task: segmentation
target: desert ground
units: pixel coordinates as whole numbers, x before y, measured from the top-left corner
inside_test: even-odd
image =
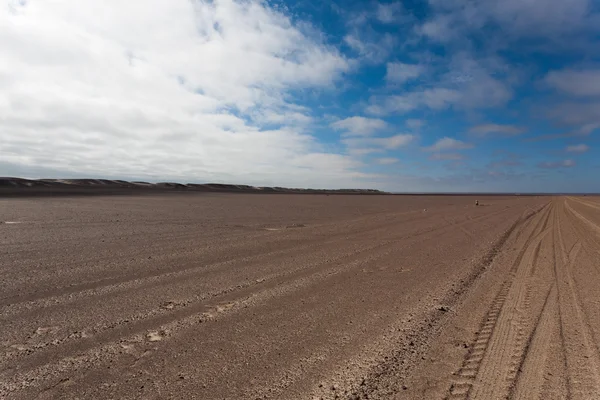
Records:
[[[25,198],[0,198],[0,399],[445,399],[600,399],[600,197],[502,196],[428,196],[172,193],[138,195]]]

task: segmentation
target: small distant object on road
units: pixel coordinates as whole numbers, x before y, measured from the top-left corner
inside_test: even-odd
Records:
[[[480,205],[479,204],[478,200],[476,200],[475,203],[476,206]]]

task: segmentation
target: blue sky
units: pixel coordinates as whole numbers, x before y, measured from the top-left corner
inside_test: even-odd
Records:
[[[121,2],[12,0],[0,11],[0,40],[7,56],[0,71],[0,174],[33,177],[96,177],[193,182],[222,182],[305,187],[366,187],[397,191],[510,191],[577,192],[600,191],[598,137],[600,130],[600,3],[592,1],[531,0],[383,1],[212,1],[162,0]]]

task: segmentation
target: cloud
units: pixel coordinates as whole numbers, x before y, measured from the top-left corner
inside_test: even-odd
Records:
[[[349,147],[347,151],[349,155],[356,156],[362,156],[375,153],[382,153],[384,150],[380,148],[371,148],[353,147],[358,144],[354,143],[350,142],[345,144]]]
[[[411,134],[398,134],[390,137],[374,139],[384,147],[388,149],[397,149],[406,145],[412,142],[415,138],[415,136]]]
[[[538,167],[543,168],[549,169],[564,168],[569,168],[575,166],[575,161],[570,159],[564,159],[566,160],[551,162],[542,162],[538,164]]]
[[[438,140],[432,145],[424,148],[426,151],[433,152],[452,151],[459,150],[470,149],[474,147],[473,145],[459,140],[448,137],[445,137]]]
[[[381,98],[375,97],[371,99],[372,104],[366,108],[366,111],[375,115],[386,115],[392,113],[398,113],[403,114],[421,108],[427,108],[435,110],[440,110],[448,108],[460,100],[461,94],[457,91],[444,88],[435,88],[412,92],[401,95],[393,95]]]
[[[459,161],[464,159],[465,158],[463,154],[457,153],[434,153],[428,158],[431,160],[436,160],[455,161]]]
[[[436,41],[443,42],[448,42],[454,40],[458,37],[460,28],[454,27],[452,26],[456,24],[452,20],[457,18],[451,15],[437,14],[435,17],[428,21],[418,28],[418,33]]]
[[[335,130],[340,130],[345,131],[343,135],[346,136],[368,136],[379,130],[385,129],[387,127],[387,123],[380,119],[369,118],[357,116],[353,116],[348,118],[331,123],[330,126]]]
[[[401,2],[397,2],[388,4],[378,3],[376,9],[375,14],[377,19],[381,22],[387,24],[404,22],[409,16],[405,12],[404,8]]]
[[[588,136],[596,130],[600,128],[600,123],[588,123],[570,132],[558,134],[552,134],[542,135],[535,137],[527,139],[527,141],[532,141],[549,140],[563,138]]]
[[[547,84],[557,90],[573,96],[586,97],[600,96],[600,70],[586,70],[566,69],[559,71],[553,71],[547,74],[545,81]]]
[[[588,135],[592,132],[600,127],[600,101],[578,101],[576,102],[570,101],[560,103],[554,107],[549,108],[547,115],[552,119],[566,125],[577,127],[573,133],[579,135]]]
[[[520,156],[516,154],[509,153],[497,161],[493,161],[488,164],[488,168],[494,170],[498,168],[519,166],[523,164]]]
[[[579,135],[586,136],[590,135],[593,132],[599,129],[600,129],[600,123],[590,123],[584,125],[578,129],[575,133]]]
[[[386,60],[397,44],[397,39],[392,35],[388,33],[380,34],[370,31],[366,31],[357,29],[355,31],[345,36],[344,39],[345,44],[351,48],[358,56],[362,62],[369,64],[378,64]]]
[[[389,83],[395,83],[400,84],[410,80],[416,79],[425,72],[425,67],[421,65],[417,64],[409,64],[398,62],[394,62],[392,63],[388,63],[387,66],[386,81]]]
[[[590,147],[588,145],[584,144],[580,144],[578,145],[570,145],[566,147],[566,151],[568,152],[577,153],[583,153],[588,151]]]
[[[421,119],[409,119],[405,120],[405,123],[409,128],[414,129],[418,129],[422,127],[426,124],[426,121]]]
[[[487,136],[491,134],[498,134],[506,136],[512,136],[522,134],[525,130],[522,128],[517,126],[511,125],[489,124],[481,124],[473,127],[469,129],[469,133],[476,136],[482,137]]]
[[[481,2],[482,8],[482,13],[499,24],[515,32],[525,36],[550,36],[570,33],[592,27],[587,25],[592,22],[589,17],[591,10],[591,3],[587,0],[573,0],[567,3],[559,0],[536,0],[524,2],[517,0],[506,0],[499,2]]]
[[[50,2],[24,2],[0,10],[0,44],[3,50],[3,61],[0,65],[0,114],[9,116],[0,120],[3,162],[25,169],[35,166],[51,171],[193,181],[241,181],[252,184],[331,186],[360,185],[365,175],[360,173],[361,164],[347,155],[327,153],[305,127],[312,121],[311,111],[296,104],[293,94],[298,89],[331,88],[350,68],[350,62],[337,50],[321,41],[320,34],[306,24],[295,24],[288,16],[260,1],[215,1],[155,0],[151,2],[132,0],[125,5],[115,0],[102,2],[102,13],[96,1],[84,0],[73,3],[65,0]]]
[[[386,150],[396,150],[409,144],[415,140],[415,135],[409,134],[399,134],[388,137],[366,138],[347,138],[342,140],[342,143],[347,146],[349,154],[367,154],[375,152],[380,152]]]
[[[441,64],[428,67],[434,70],[443,70],[443,73],[433,73],[427,82],[417,86],[408,91],[404,90],[399,94],[393,94],[385,96],[377,95],[372,97],[366,111],[373,115],[402,114],[417,110],[427,109],[438,111],[449,109],[456,111],[466,111],[498,107],[504,105],[512,99],[513,95],[512,87],[503,81],[506,67],[503,63],[495,59],[476,60],[465,52],[454,54],[450,60],[437,61]],[[396,68],[395,74],[399,81],[411,79],[422,74],[425,68],[418,64],[403,64],[399,67],[388,68],[388,74]],[[417,69],[413,68],[414,65],[418,65]]]
[[[436,41],[444,43],[459,40],[466,40],[469,34],[476,35],[481,33],[484,27],[493,27],[497,30],[486,30],[486,38],[489,43],[494,43],[490,35],[497,31],[497,37],[504,41],[512,41],[524,38],[541,38],[547,41],[567,45],[570,38],[586,31],[598,31],[596,11],[589,0],[575,0],[567,2],[559,0],[533,0],[529,1],[513,0],[496,1],[480,0],[461,0],[450,2],[439,0],[429,0],[429,5],[433,11],[432,16],[419,27],[418,33]]]
[[[383,165],[389,165],[397,163],[399,160],[395,158],[379,158],[375,160],[378,164]]]

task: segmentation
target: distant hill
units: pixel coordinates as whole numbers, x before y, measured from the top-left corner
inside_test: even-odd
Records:
[[[76,195],[149,193],[170,192],[210,192],[233,193],[255,193],[284,194],[288,193],[301,194],[388,194],[385,192],[372,189],[318,189],[271,187],[264,187],[244,185],[212,183],[202,184],[167,182],[152,183],[139,181],[133,181],[98,179],[29,179],[10,177],[0,177],[0,196],[57,195]]]

